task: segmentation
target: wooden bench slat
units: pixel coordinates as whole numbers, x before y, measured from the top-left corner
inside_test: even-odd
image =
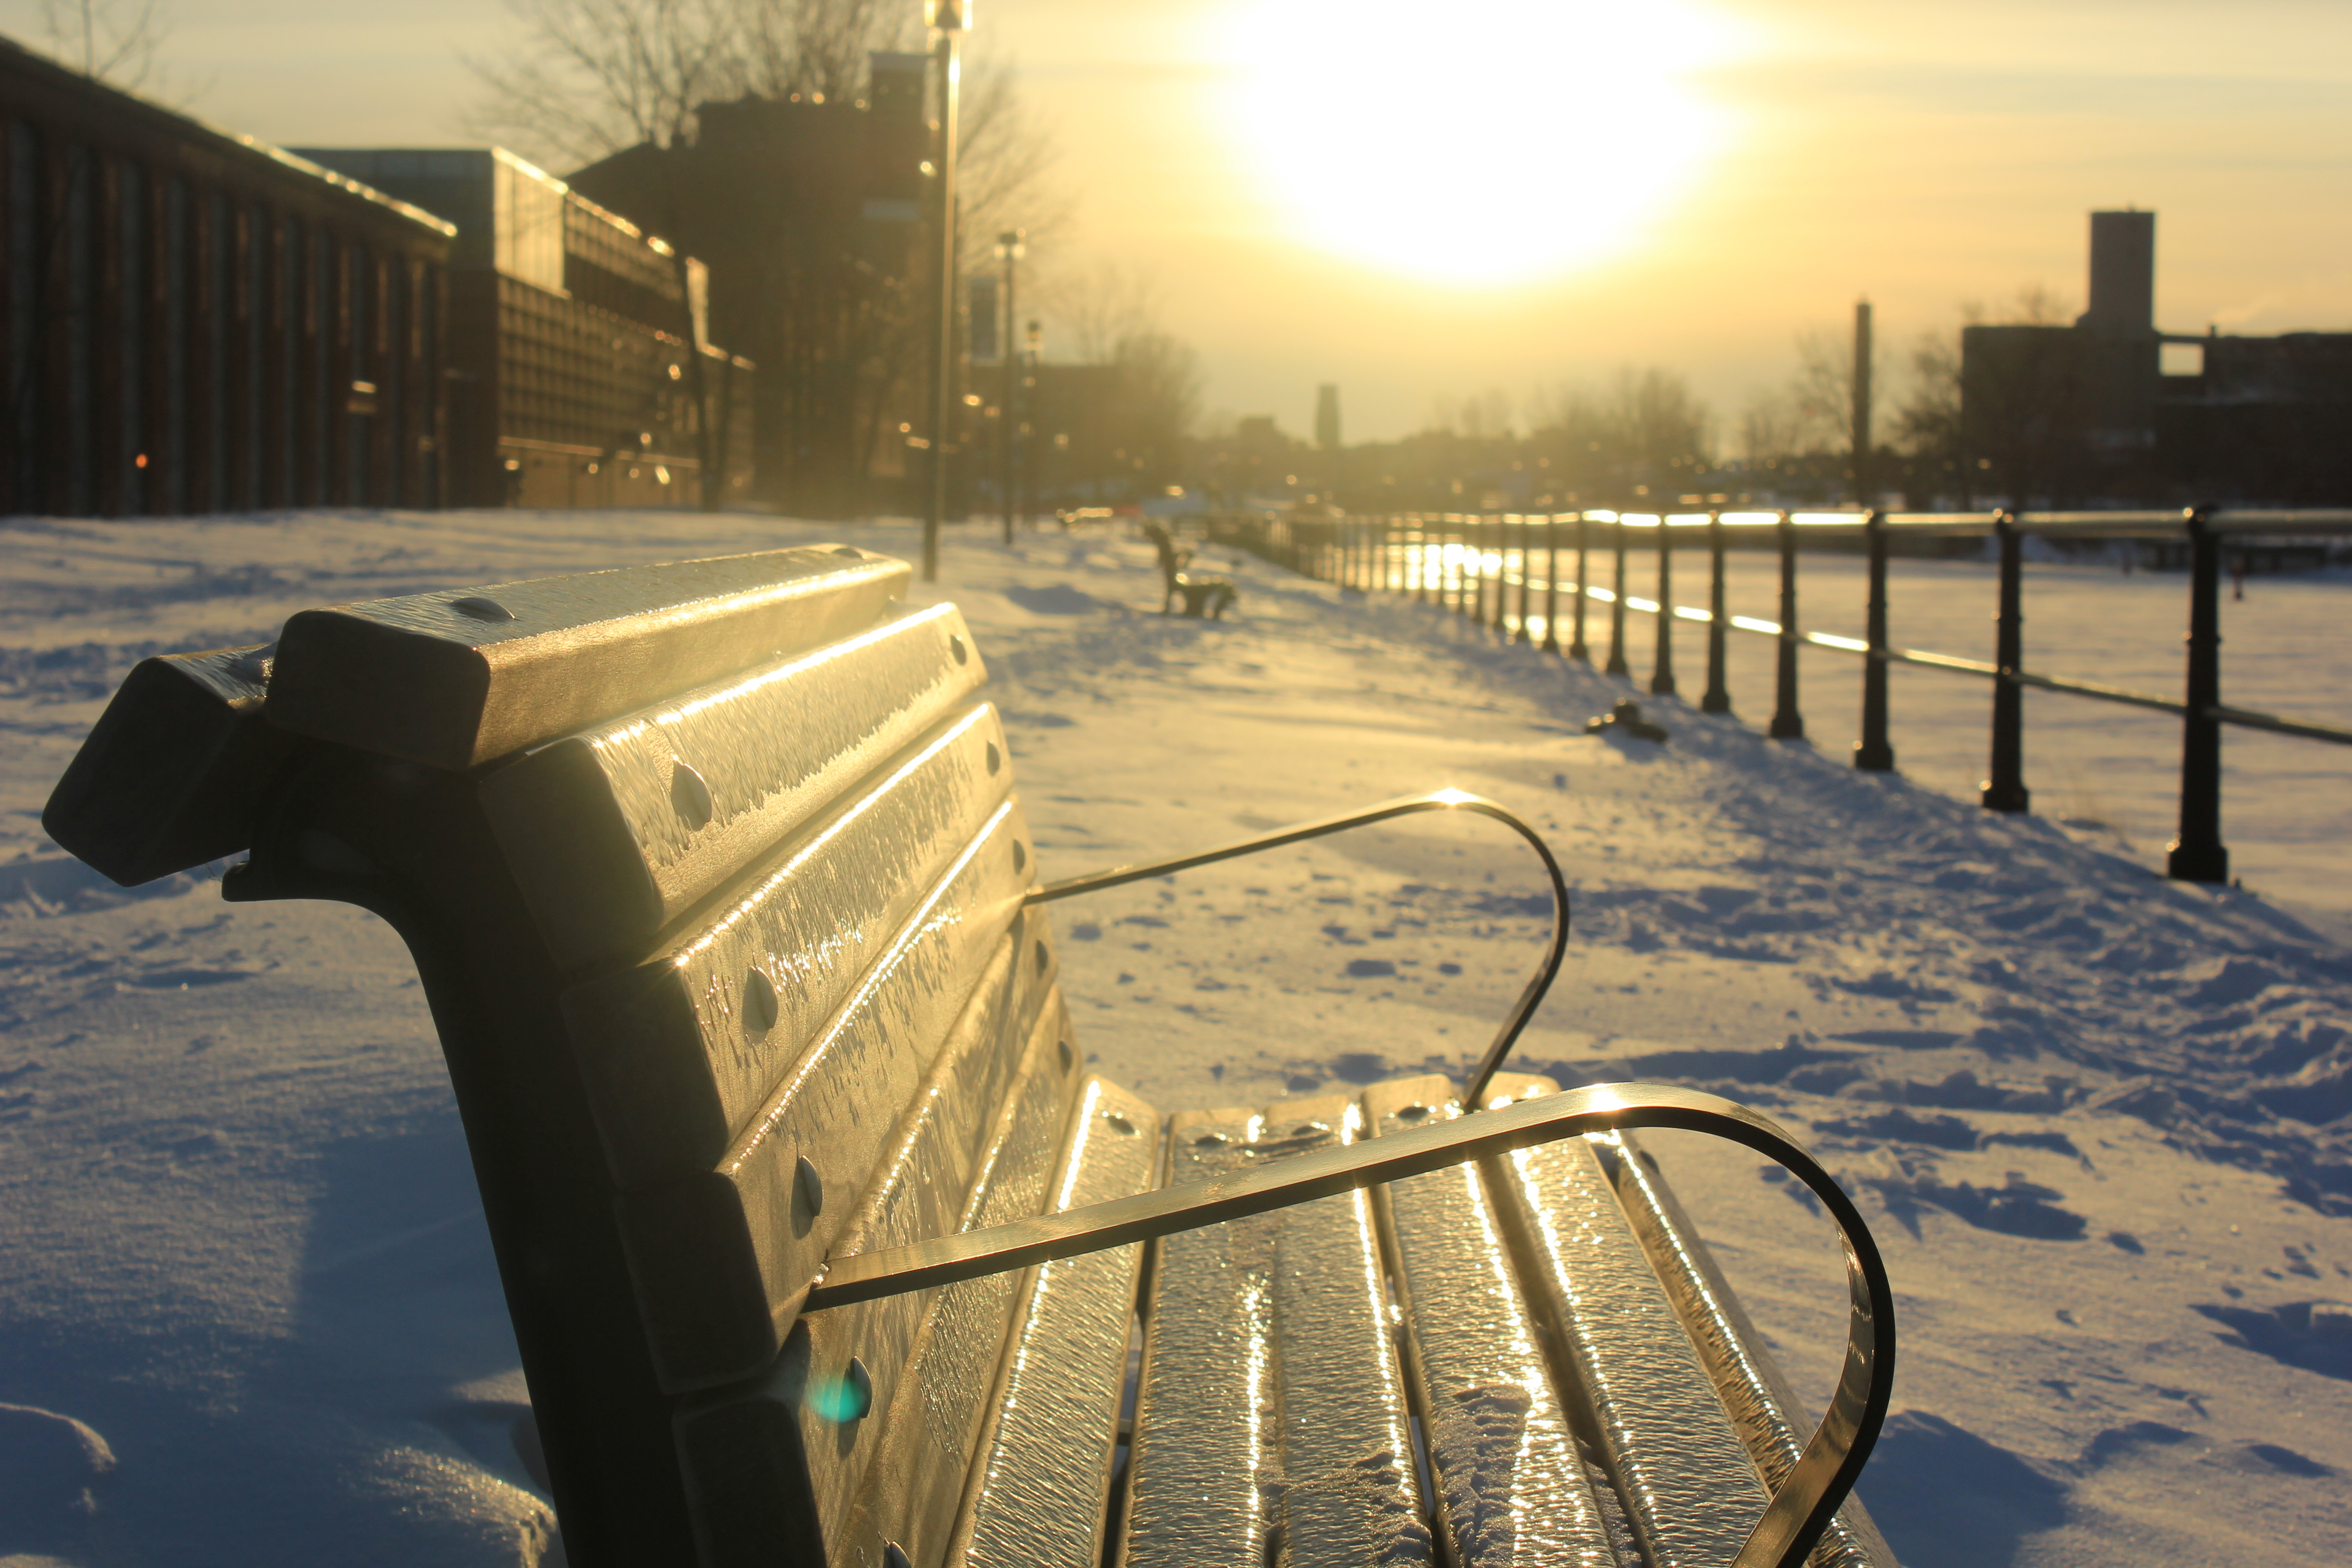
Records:
[[[985,670],[955,606],[942,605],[908,614],[807,654],[714,683],[545,745],[488,776],[481,794],[502,848],[560,965],[567,967],[635,949],[831,805],[858,780],[952,711],[984,682]]]
[[[1734,1559],[1769,1500],[1757,1471],[1664,1289],[1653,1274],[1591,1141],[1572,1139],[1517,1152],[1503,1160],[1503,1194],[1532,1245],[1536,1279],[1529,1280],[1591,1411],[1614,1484],[1654,1568],[1717,1568]],[[1490,1104],[1559,1091],[1551,1079],[1498,1073],[1492,1081]]]
[[[1620,1568],[1605,1517],[1588,1479],[1583,1454],[1554,1390],[1537,1330],[1519,1295],[1504,1235],[1486,1190],[1491,1177],[1476,1164],[1465,1164],[1379,1188],[1385,1228],[1394,1249],[1411,1375],[1416,1380],[1437,1510],[1454,1563],[1465,1568],[1537,1563]],[[1373,1086],[1362,1097],[1373,1136],[1461,1114],[1451,1080],[1433,1075]]]
[[[833,544],[457,589],[302,611],[284,624],[265,709],[270,722],[373,753],[462,772],[751,668],[841,639],[871,624],[887,605],[902,597],[911,574],[905,563]]]
[[[1172,1235],[1155,1243],[1118,1558],[1121,1568],[1196,1568],[1202,1564],[1256,1564],[1267,1562],[1267,1541],[1278,1517],[1279,1459],[1272,1291],[1276,1214]],[[1171,1120],[1168,1185],[1203,1180],[1245,1169],[1257,1115],[1245,1108],[1178,1112]]]
[[[1433,1546],[1419,1505],[1403,1383],[1389,1323],[1383,1269],[1368,1194],[1353,1192],[1165,1240],[1154,1277],[1121,1562],[1136,1564],[1259,1561],[1275,1531],[1282,1561],[1297,1566],[1428,1560]],[[1241,1124],[1246,1141],[1220,1145],[1206,1140],[1232,1136],[1233,1120],[1176,1122],[1171,1181],[1189,1180],[1361,1135],[1361,1109],[1338,1096],[1281,1102]]]
[[[984,703],[944,725],[813,831],[746,877],[728,902],[630,968],[572,988],[564,1004],[618,1185],[632,1190],[709,1171],[758,1116],[790,1069],[954,861],[1003,801],[1009,786],[1000,721]],[[1025,833],[1020,852],[1000,846],[999,892],[1030,880]]]
[[[939,1292],[900,1385],[882,1451],[870,1468],[847,1532],[846,1561],[883,1561],[883,1544],[897,1544],[912,1563],[939,1564],[952,1532],[997,1381],[1012,1317],[1030,1278],[1025,1270],[961,1282]],[[1058,1200],[1069,1144],[1078,1137],[1072,1112],[1091,1105],[1092,1131],[1128,1143],[1156,1143],[1156,1129],[1101,1108],[1101,1093],[1087,1094],[1085,1076],[1076,1071],[1066,1005],[1056,993],[1038,1026],[1020,1083],[1014,1087],[985,1173],[958,1228],[977,1228],[1067,1206]]]
[[[978,1397],[984,1395],[1017,1280],[998,1278],[945,1290],[921,1292],[812,1315],[793,1324],[785,1351],[766,1375],[745,1386],[689,1403],[676,1426],[703,1563],[709,1568],[793,1562],[878,1562],[880,1535],[850,1507],[862,1478],[869,1479],[885,1441],[906,1420],[929,1417],[919,1363],[926,1327],[958,1290],[968,1318],[975,1302],[992,1296],[998,1314],[993,1334],[973,1352],[982,1367]],[[1067,1019],[1051,1004],[1022,1041],[1018,1071],[989,1126],[989,1145],[961,1212],[944,1227],[1038,1212],[1060,1146],[1058,1133],[1079,1076],[1061,1059]],[[737,1469],[736,1449],[747,1423],[768,1433],[761,1447],[796,1453],[802,1479],[793,1493],[785,1495]],[[900,1494],[928,1487],[945,1494],[938,1509],[951,1518],[964,1472],[940,1472],[907,1477]],[[931,1186],[917,1178],[898,1184],[887,1207],[919,1219],[933,1211]],[[870,1235],[887,1246],[904,1226],[892,1214],[876,1214]],[[986,1322],[960,1324],[985,1332]]]
[[[1796,1464],[1806,1436],[1793,1429],[1788,1413],[1797,1407],[1789,1385],[1649,1153],[1630,1131],[1619,1133],[1623,1153],[1614,1173],[1616,1191],[1655,1272],[1678,1312],[1767,1485],[1778,1489]],[[1812,1568],[1867,1568],[1893,1563],[1893,1555],[1859,1498],[1849,1496],[1808,1560]]]
[[[859,983],[856,991],[793,1065],[776,1093],[711,1172],[617,1198],[617,1209],[663,1381],[673,1388],[698,1387],[754,1374],[773,1361],[810,1279],[856,1211],[895,1135],[898,1108],[908,1106],[1030,883],[1025,853],[1017,870],[1012,845],[1027,837],[1017,802],[1007,802]],[[804,1159],[814,1173],[822,1205],[812,1214],[799,1166]],[[1039,971],[1050,964],[1051,947],[1037,938],[1027,942]]]
[[[262,646],[151,658],[137,664],[110,700],[55,787],[42,813],[42,826],[58,844],[123,887],[147,882],[248,848],[264,786],[299,742],[261,718],[272,647]]]
[[[950,1568],[1097,1568],[1102,1560],[1101,1531],[1111,1482],[1143,1245],[1134,1244],[1046,1264],[1036,1270],[1006,1354],[945,1560]],[[1066,1209],[1149,1190],[1160,1168],[1160,1120],[1150,1107],[1101,1078],[1089,1078],[1082,1089],[1055,1186],[1055,1209]]]
[[[1406,1392],[1391,1320],[1383,1264],[1370,1192],[1360,1190],[1297,1205],[1284,1215],[1277,1246],[1275,1299],[1283,1474],[1281,1506],[1284,1559],[1293,1568],[1357,1568],[1360,1564],[1429,1562],[1434,1546],[1419,1499]],[[1255,1146],[1267,1158],[1366,1137],[1360,1107],[1350,1098],[1333,1096],[1278,1103],[1268,1108]]]
[[[1040,971],[1032,955],[1047,925],[1043,911],[1028,911],[1006,935],[959,1023],[898,1122],[894,1141],[829,1252],[837,1257],[908,1243],[963,1229],[971,1204],[994,1187],[992,1162],[1001,1162],[1008,1102],[1019,1085],[1065,1100],[1076,1079],[1054,1050],[1047,1053],[1055,1072],[1038,1076],[1036,1035],[1052,1024],[1057,1046],[1067,1020],[1052,1007],[1052,967]],[[850,1445],[819,1446],[837,1423],[804,1405],[799,1416],[811,1459],[814,1495],[829,1539],[837,1535],[854,1489],[873,1462],[887,1413],[898,1395],[925,1324],[936,1309],[938,1292],[908,1292],[820,1314],[809,1320],[808,1363],[814,1378],[841,1378],[854,1357],[863,1368],[877,1417],[856,1422]],[[1060,1114],[1055,1110],[1042,1131],[1035,1114],[1023,1120],[1040,1145],[1050,1147]]]

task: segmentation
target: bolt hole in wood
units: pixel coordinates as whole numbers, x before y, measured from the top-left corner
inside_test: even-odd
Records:
[[[970,650],[963,637],[956,635],[951,635],[949,640],[950,653],[957,664],[961,666],[969,662]]]
[[[670,783],[670,799],[675,812],[689,829],[699,830],[711,821],[714,810],[713,797],[707,783],[696,769],[679,760],[674,759]]]
[[[1070,1042],[1066,1039],[1057,1042],[1057,1051],[1061,1072],[1066,1075],[1071,1071],[1075,1065],[1075,1056],[1074,1049]]]
[[[815,1166],[806,1156],[799,1156],[796,1161],[795,1176],[795,1189],[797,1196],[809,1215],[814,1216],[821,1214],[824,1202],[823,1181]]]
[[[1001,770],[1003,763],[1002,754],[998,747],[992,742],[986,745],[985,755],[987,772],[992,776]]]
[[[1046,944],[1042,939],[1034,943],[1034,961],[1037,973],[1042,975],[1046,972],[1050,962],[1050,954]]]
[[[505,606],[485,596],[467,596],[450,602],[449,608],[453,611],[472,619],[488,623],[508,622],[516,618]]]
[[[1016,872],[1025,869],[1026,851],[1022,843],[1016,840],[1012,843],[1012,857],[1014,868]]]
[[[744,1018],[747,1030],[755,1035],[764,1035],[773,1027],[779,1016],[778,998],[772,984],[762,972],[753,968],[748,972],[744,984]]]
[[[1117,1132],[1123,1136],[1133,1136],[1137,1134],[1138,1129],[1134,1122],[1120,1114],[1106,1112],[1104,1116],[1104,1121]]]
[[[874,1403],[872,1378],[861,1359],[852,1356],[841,1378],[823,1383],[811,1390],[811,1405],[823,1416],[841,1425],[863,1419],[871,1411]]]

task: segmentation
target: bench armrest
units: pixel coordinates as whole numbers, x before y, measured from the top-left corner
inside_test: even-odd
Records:
[[[1549,989],[1562,963],[1570,930],[1570,899],[1562,872],[1548,846],[1528,824],[1496,803],[1479,795],[1449,787],[1291,826],[1268,834],[1163,860],[1128,865],[1046,884],[1031,890],[1024,902],[1038,904],[1097,891],[1423,812],[1460,810],[1490,817],[1513,829],[1535,849],[1549,877],[1553,902],[1552,927],[1544,957],[1472,1074],[1462,1104],[1481,1106],[1488,1085]]]
[[[1589,1087],[1518,1101],[1404,1132],[1286,1157],[1237,1173],[833,1261],[808,1290],[801,1310],[811,1311],[1029,1267],[1238,1218],[1566,1138],[1624,1128],[1665,1127],[1706,1132],[1749,1146],[1788,1168],[1822,1202],[1840,1229],[1851,1297],[1848,1347],[1841,1379],[1827,1412],[1740,1552],[1731,1568],[1799,1568],[1843,1501],[1869,1455],[1886,1414],[1895,1363],[1892,1288],[1874,1242],[1854,1202],[1814,1159],[1775,1122],[1723,1097],[1670,1085],[1627,1083]]]

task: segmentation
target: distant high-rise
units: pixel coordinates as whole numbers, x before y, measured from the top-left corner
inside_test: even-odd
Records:
[[[1314,426],[1316,446],[1321,450],[1335,451],[1341,446],[1341,431],[1338,386],[1334,384],[1324,384],[1318,387],[1318,403]]]
[[[2154,332],[2155,230],[2156,216],[2152,211],[2094,211],[2090,216],[2089,305],[2076,324],[2104,336],[2136,336]]]

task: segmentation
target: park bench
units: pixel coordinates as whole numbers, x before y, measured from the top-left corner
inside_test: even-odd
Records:
[[[1541,841],[1490,802],[1444,790],[1196,854],[1043,885],[979,650],[955,607],[904,608],[904,563],[834,545],[436,593],[298,613],[271,647],[148,659],[131,674],[54,793],[44,822],[65,847],[126,884],[247,851],[222,879],[228,900],[339,899],[377,912],[410,944],[444,1046],[511,1314],[568,1560],[573,1564],[1892,1564],[1849,1489],[1882,1421],[1893,1364],[1892,1297],[1861,1215],[1822,1169],[1763,1118],[1697,1090],[1635,1084],[1572,1089],[1497,1070],[1561,957],[1566,889],[1544,958],[1469,1082],[1415,1077],[1348,1093],[1163,1116],[1084,1064],[1062,995],[1047,905],[1057,899],[1424,810],[1479,811]],[[1838,1393],[1813,1435],[1635,1130],[1691,1127],[1734,1138],[1790,1166],[1845,1232],[1851,1337]]]
[[[1145,523],[1145,533],[1154,545],[1163,581],[1162,616],[1168,614],[1178,598],[1182,600],[1184,616],[1191,618],[1220,618],[1236,598],[1236,590],[1231,579],[1194,575],[1188,570],[1196,552],[1179,545],[1167,527],[1156,521]]]

